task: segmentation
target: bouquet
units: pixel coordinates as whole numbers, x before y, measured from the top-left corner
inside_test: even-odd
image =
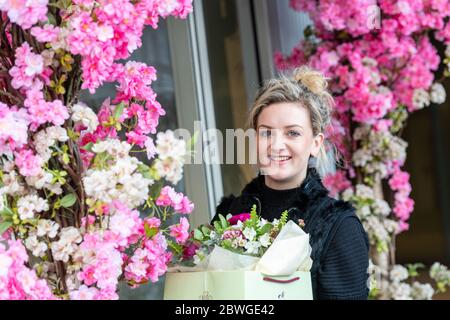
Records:
[[[271,222],[259,217],[256,212],[255,204],[249,213],[244,213],[225,217],[219,213],[219,221],[215,221],[212,225],[202,225],[192,231],[176,261],[179,265],[171,270],[233,270],[240,269],[260,271],[272,275],[287,275],[297,270],[308,271],[313,263],[310,258],[311,248],[309,244],[309,236],[300,228],[304,226],[303,220],[299,220],[297,225],[292,221],[288,221],[288,212],[284,211],[279,219],[275,219]]]
[[[181,180],[185,156],[191,145],[176,138],[172,131],[157,132],[159,117],[166,114],[150,84],[157,79],[154,67],[133,61],[121,62],[142,44],[141,38],[145,25],[157,28],[159,19],[171,16],[184,18],[192,11],[191,0],[63,0],[11,1],[0,1],[0,299],[118,299],[117,282],[124,281],[134,287],[149,281],[155,282],[165,273],[174,251],[188,238],[189,223],[185,215],[192,212],[194,205],[186,196],[175,191],[168,183],[175,185]],[[116,98],[105,100],[97,112],[79,100],[80,89],[86,89],[93,93],[105,82],[117,83]]]

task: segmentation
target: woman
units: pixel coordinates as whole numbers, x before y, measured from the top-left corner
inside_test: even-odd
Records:
[[[260,174],[246,186],[239,197],[232,195],[222,198],[213,221],[217,219],[219,213],[223,215],[250,212],[250,208],[255,204],[261,217],[270,221],[280,217],[283,210],[288,210],[289,218],[297,222],[301,218],[305,224],[304,229],[310,236],[313,263],[311,271],[314,299],[368,299],[367,273],[369,245],[367,235],[355,213],[354,209],[349,203],[331,198],[323,184],[316,168],[324,165],[327,159],[324,147],[324,130],[330,121],[332,98],[326,89],[327,83],[322,74],[306,67],[295,69],[291,78],[284,76],[268,81],[260,90],[252,107],[249,119],[250,126],[256,130],[258,163]]]

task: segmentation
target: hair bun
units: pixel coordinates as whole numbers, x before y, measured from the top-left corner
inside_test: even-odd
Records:
[[[326,79],[321,72],[312,69],[306,66],[301,67],[297,68],[293,71],[295,81],[296,81],[302,84],[309,90],[313,93],[320,96],[327,92],[326,89],[328,84]]]

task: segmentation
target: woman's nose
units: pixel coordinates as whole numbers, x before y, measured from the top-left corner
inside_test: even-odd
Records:
[[[271,140],[271,146],[272,151],[279,151],[284,150],[286,146],[284,137],[282,133],[278,132],[274,133]]]

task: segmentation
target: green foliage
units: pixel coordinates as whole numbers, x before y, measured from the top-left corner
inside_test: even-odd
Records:
[[[74,205],[77,199],[75,194],[71,193],[64,196],[60,201],[60,206],[66,208],[68,208]]]

